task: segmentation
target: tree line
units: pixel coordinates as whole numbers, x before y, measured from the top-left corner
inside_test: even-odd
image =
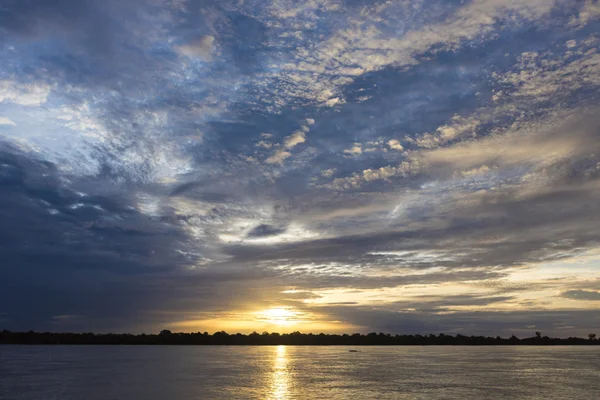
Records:
[[[222,331],[211,334],[207,332],[187,333],[173,333],[166,329],[157,334],[126,334],[104,333],[100,334],[88,333],[20,332],[12,332],[4,329],[0,334],[0,344],[93,345],[349,345],[353,346],[374,345],[600,345],[600,341],[595,334],[590,334],[587,339],[575,337],[563,338],[556,338],[544,336],[538,331],[533,337],[519,338],[513,335],[509,338],[480,336],[450,335],[443,334],[415,335],[396,335],[374,332],[367,334],[356,333],[352,334],[318,334],[294,332],[284,334],[264,332],[260,334],[256,332],[247,335],[239,333],[232,334]]]

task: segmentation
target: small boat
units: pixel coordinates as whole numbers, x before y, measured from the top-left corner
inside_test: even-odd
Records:
[[[349,350],[349,352],[354,353],[360,352],[361,351],[355,350]]]

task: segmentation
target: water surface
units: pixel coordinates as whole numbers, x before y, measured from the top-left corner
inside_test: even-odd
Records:
[[[267,346],[263,347],[185,346],[0,346],[0,399],[55,400],[81,400],[250,399],[396,399],[417,400],[459,399],[592,400],[600,397],[600,347],[371,347]],[[353,348],[360,352],[348,352]]]

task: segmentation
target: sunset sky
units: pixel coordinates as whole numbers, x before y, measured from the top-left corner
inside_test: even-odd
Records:
[[[425,0],[404,1],[324,0],[5,0],[0,3],[0,329],[97,332],[220,331],[447,333],[532,336],[536,332],[564,337],[600,331],[600,4],[597,0]]]

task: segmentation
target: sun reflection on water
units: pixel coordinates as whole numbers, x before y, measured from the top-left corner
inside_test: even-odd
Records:
[[[277,400],[288,399],[289,397],[290,376],[289,367],[289,363],[286,346],[280,345],[275,349],[275,358],[271,380],[271,399]]]

